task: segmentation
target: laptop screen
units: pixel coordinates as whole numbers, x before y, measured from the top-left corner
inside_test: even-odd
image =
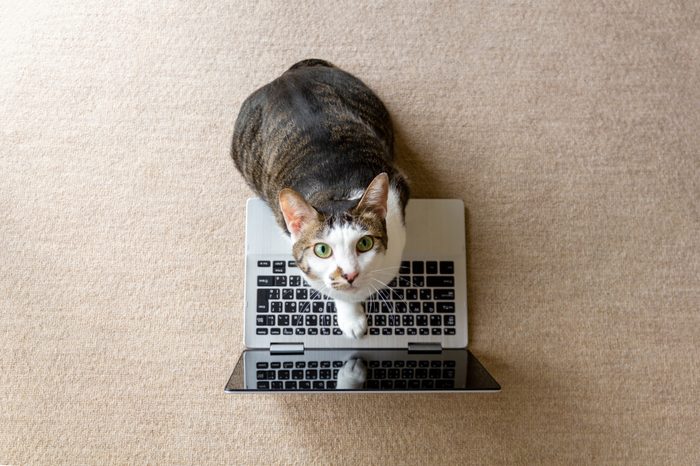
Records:
[[[501,387],[472,354],[464,349],[445,350],[435,353],[416,353],[405,350],[392,350],[307,349],[301,354],[273,354],[266,350],[247,350],[243,352],[225,388],[227,393],[244,392],[309,392],[348,391],[352,392],[395,391],[498,391]]]

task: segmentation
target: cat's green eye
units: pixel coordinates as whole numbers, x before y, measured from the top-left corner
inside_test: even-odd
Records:
[[[370,236],[364,236],[358,241],[356,247],[359,252],[366,252],[373,248],[374,241],[373,243],[373,238]]]
[[[314,253],[319,257],[324,259],[330,257],[332,254],[332,250],[330,246],[328,244],[324,243],[317,243],[314,247]]]

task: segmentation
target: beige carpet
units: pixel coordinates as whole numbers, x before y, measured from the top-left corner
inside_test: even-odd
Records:
[[[0,463],[465,464],[700,464],[700,239],[700,8],[697,2],[364,2],[90,2],[74,0],[61,2],[0,2]],[[504,387],[496,395],[230,396],[221,391],[242,348],[242,279],[245,200],[250,194],[227,156],[233,122],[243,98],[296,61],[308,57],[324,57],[361,77],[384,99],[396,122],[401,163],[412,179],[415,197],[462,198],[468,207],[470,347]]]

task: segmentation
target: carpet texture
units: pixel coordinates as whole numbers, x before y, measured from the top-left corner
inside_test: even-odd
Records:
[[[145,1],[119,2],[71,0],[62,2],[1,2],[0,17],[0,463],[475,464],[700,464],[700,317],[700,8],[697,2],[285,2]],[[237,109],[247,95],[299,59],[322,57],[361,77],[384,100],[396,123],[399,162],[411,178],[414,197],[463,199],[467,207],[470,347],[503,386],[502,393],[489,395],[231,396],[221,391],[242,349],[244,202],[250,193],[227,155]]]

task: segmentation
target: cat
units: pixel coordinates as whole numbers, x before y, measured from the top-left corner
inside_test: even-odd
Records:
[[[362,302],[372,294],[383,288],[397,275],[406,239],[405,209],[410,193],[406,177],[394,164],[394,135],[389,113],[379,98],[359,79],[324,60],[308,59],[295,64],[276,79],[252,93],[243,103],[235,123],[231,152],[236,167],[252,190],[269,205],[279,225],[290,239],[292,255],[311,286],[335,301],[338,326],[346,337],[360,338],[367,332],[367,321]]]

